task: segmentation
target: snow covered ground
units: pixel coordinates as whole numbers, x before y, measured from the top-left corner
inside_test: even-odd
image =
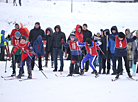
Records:
[[[138,83],[134,81],[131,81],[126,78],[127,76],[124,69],[124,73],[120,80],[111,83],[111,79],[115,77],[110,75],[102,75],[101,74],[99,78],[95,78],[95,76],[89,73],[93,70],[91,68],[89,72],[85,73],[85,76],[79,77],[56,77],[51,68],[49,62],[49,68],[43,68],[45,73],[49,79],[46,79],[41,72],[39,72],[37,66],[33,72],[33,76],[37,80],[31,80],[20,82],[18,80],[6,81],[0,78],[0,102],[132,102],[138,102],[137,97],[138,89],[137,87]],[[138,29],[138,24],[137,20],[138,16],[138,10],[137,3],[103,3],[81,2],[74,2],[73,7],[73,13],[70,12],[71,8],[70,7],[70,2],[58,2],[54,1],[50,2],[34,0],[22,0],[24,6],[20,7],[13,7],[11,2],[8,4],[4,3],[0,3],[0,29],[6,29],[6,34],[10,34],[11,31],[14,27],[13,23],[17,21],[23,23],[29,30],[33,28],[35,21],[40,21],[42,29],[46,29],[49,26],[53,28],[57,24],[61,25],[61,29],[65,32],[67,37],[73,28],[75,28],[76,24],[80,24],[87,23],[90,30],[95,34],[100,29],[111,28],[111,26],[116,25],[120,31],[124,31],[126,28],[130,28],[131,30]],[[7,73],[4,74],[5,62],[0,62],[0,76],[9,76],[12,71],[10,67],[11,62],[8,62]],[[68,73],[70,62],[68,61],[64,61],[64,71],[63,75],[67,75]],[[27,72],[25,66],[25,74],[27,78]],[[138,75],[134,78],[138,79]],[[17,67],[17,72],[19,70]],[[43,63],[44,66],[44,60]]]

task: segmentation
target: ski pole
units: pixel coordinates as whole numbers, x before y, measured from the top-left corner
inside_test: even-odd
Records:
[[[112,66],[110,62],[104,53],[99,46],[99,49],[102,53],[106,59],[109,64],[113,67],[113,64]]]
[[[7,71],[7,62],[8,50],[10,49],[7,49],[7,53],[5,66],[5,74]],[[7,48],[9,48],[8,45],[8,41],[7,44]]]
[[[48,78],[45,73],[41,70],[42,74],[48,79]],[[31,60],[33,60],[31,56],[27,53]],[[38,68],[39,68],[37,64],[34,62]]]

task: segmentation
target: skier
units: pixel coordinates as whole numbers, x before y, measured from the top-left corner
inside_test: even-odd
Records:
[[[17,47],[15,47],[15,48],[12,52],[12,54],[16,54],[14,53],[20,48],[22,51],[21,66],[20,64],[19,76],[18,74],[17,78],[21,78],[22,76],[23,68],[25,64],[25,60],[27,63],[28,75],[28,79],[32,79],[31,63],[32,56],[33,52],[32,54],[33,48],[31,46],[30,42],[26,41],[26,38],[23,34],[20,38],[21,41],[19,43]]]
[[[0,36],[0,61],[5,61],[4,57],[5,53],[4,48],[5,50],[4,46],[6,45],[6,41],[7,41],[4,36],[5,34],[5,30],[2,30]]]
[[[98,74],[93,64],[93,63],[95,59],[96,55],[98,55],[96,48],[97,45],[101,45],[101,42],[99,41],[96,42],[92,41],[89,37],[88,39],[87,37],[86,42],[80,43],[79,41],[78,45],[81,46],[85,46],[88,53],[87,54],[83,59],[82,61],[81,74],[82,76],[84,73],[84,66],[85,62],[89,60],[90,58],[90,60],[89,64],[92,69],[93,69],[96,76],[95,77],[99,76],[98,75]]]
[[[53,67],[54,63],[53,58],[53,48],[52,44],[53,46],[52,42],[51,38],[52,39],[53,32],[52,28],[48,27],[45,31],[46,34],[44,39],[46,40],[46,45],[45,50],[46,54],[45,52],[45,57],[46,63],[45,61],[45,66],[48,67],[48,56],[50,53],[51,57],[51,66],[53,69],[54,65]]]
[[[126,37],[124,33],[123,32],[119,32],[118,36],[115,37],[111,35],[109,35],[109,39],[110,38],[115,41],[115,54],[118,58],[118,63],[117,74],[115,78],[116,79],[118,79],[121,71],[122,57],[124,58],[125,66],[127,73],[129,77],[129,78],[133,78],[132,77],[130,73],[130,70],[128,65],[127,52],[127,43],[132,42],[135,40],[136,40],[136,36],[134,36],[134,37],[129,39],[127,38]]]
[[[33,50],[35,54],[37,60],[38,57],[39,61],[38,62],[39,66],[42,66],[42,60],[41,59],[44,55],[44,48],[42,40],[42,36],[40,34],[34,42],[33,45]]]
[[[68,75],[69,76],[73,76],[73,72],[75,74],[80,74],[79,71],[77,73],[74,69],[74,63],[76,68],[77,66],[76,70],[77,68],[78,70],[81,65],[81,60],[80,62],[81,56],[81,49],[78,47],[77,43],[78,45],[78,41],[76,40],[78,40],[75,36],[74,32],[73,31],[70,35],[70,39],[72,40],[67,41],[69,42],[63,45],[67,48],[68,47],[70,47],[71,53],[71,58],[70,71]],[[75,63],[76,61],[76,65]]]

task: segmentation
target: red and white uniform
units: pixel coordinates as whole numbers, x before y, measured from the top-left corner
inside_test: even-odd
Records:
[[[70,39],[69,44],[71,51],[75,51],[80,49],[79,48],[76,41],[75,42],[71,42],[71,41]]]
[[[91,54],[92,55],[98,55],[96,47],[95,42],[91,42],[93,43],[93,46],[89,47],[90,46],[87,46],[86,42],[85,45],[87,52]]]
[[[117,35],[116,38],[115,44],[116,48],[122,49],[127,47],[127,41],[125,37],[123,41],[120,41]]]

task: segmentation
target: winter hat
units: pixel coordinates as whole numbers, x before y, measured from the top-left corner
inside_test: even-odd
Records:
[[[99,30],[102,32],[105,30],[101,29]]]
[[[138,30],[135,32],[138,33]]]
[[[121,38],[125,38],[125,34],[123,32],[119,32],[118,37]]]
[[[96,33],[101,35],[101,33],[99,32]]]
[[[26,39],[25,35],[21,35],[20,39],[22,39],[26,40]]]
[[[1,30],[1,34],[4,34],[5,32],[5,30]]]
[[[36,22],[35,25],[38,24],[40,27],[40,23],[38,22]]]
[[[87,38],[86,41],[86,43],[91,45],[92,44],[92,40],[89,38]]]
[[[15,37],[19,37],[17,36],[22,34],[18,31],[15,32]]]
[[[82,25],[88,27],[86,23],[84,24]]]

